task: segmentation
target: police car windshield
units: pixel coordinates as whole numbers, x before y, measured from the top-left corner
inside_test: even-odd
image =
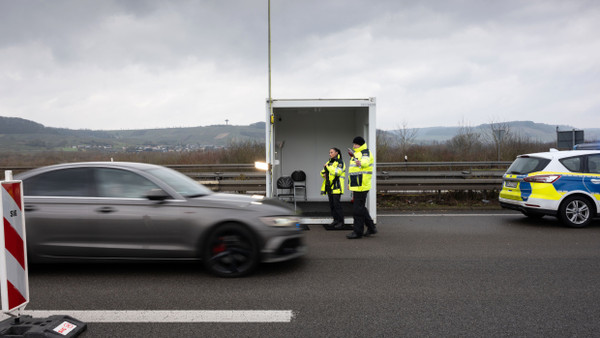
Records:
[[[549,159],[540,158],[534,157],[525,156],[519,157],[511,164],[506,173],[509,174],[521,175],[539,171],[543,170],[547,166],[550,161]]]

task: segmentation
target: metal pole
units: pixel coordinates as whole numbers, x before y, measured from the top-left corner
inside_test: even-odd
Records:
[[[501,146],[505,132],[505,130],[503,129],[500,129],[496,130],[497,153],[497,161],[500,161],[501,147]]]
[[[274,137],[273,133],[274,129],[273,127],[274,121],[273,107],[271,75],[271,21],[270,0],[268,0],[268,85],[269,107],[270,113],[269,122],[269,126],[270,130],[268,143],[268,156],[267,160],[268,164],[268,175],[266,188],[267,188],[267,197],[273,197],[274,193],[273,180],[273,161],[274,163],[273,154],[273,148]]]
[[[270,112],[272,115],[272,102],[271,83],[271,30],[270,9],[270,0],[268,0],[268,91],[270,106]]]
[[[500,149],[502,149],[502,138],[500,138],[500,140],[498,142],[498,162],[500,162]]]

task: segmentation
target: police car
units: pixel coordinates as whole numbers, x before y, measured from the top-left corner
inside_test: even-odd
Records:
[[[558,217],[562,223],[570,227],[584,227],[590,224],[593,218],[599,215],[600,205],[600,150],[581,150],[559,151],[555,150],[548,152],[519,155],[503,176],[503,185],[499,197],[500,205],[504,208],[517,210],[532,218],[539,218],[545,215],[550,215]]]

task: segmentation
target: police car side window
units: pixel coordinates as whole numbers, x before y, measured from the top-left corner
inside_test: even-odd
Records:
[[[567,158],[559,160],[569,171],[574,172],[583,172],[583,167],[582,165],[583,161],[583,157],[577,156],[579,157],[575,157]]]
[[[600,154],[596,155],[592,155],[588,156],[588,171],[589,173],[593,173],[600,174]]]

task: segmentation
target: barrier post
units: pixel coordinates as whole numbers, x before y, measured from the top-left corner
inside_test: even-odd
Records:
[[[69,316],[57,315],[44,318],[33,318],[28,315],[22,315],[22,311],[29,301],[29,291],[25,217],[24,212],[23,186],[22,181],[13,180],[12,171],[5,171],[5,181],[0,181],[0,217],[3,221],[0,230],[0,294],[2,309],[4,313],[12,317],[0,322],[0,337],[75,337],[86,330],[87,325]]]
[[[5,176],[8,180],[1,182],[1,194],[0,199],[2,206],[0,210],[0,217],[3,221],[2,228],[0,232],[0,275],[2,306],[2,312],[9,314],[15,311],[19,311],[25,307],[29,301],[27,261],[26,249],[25,222],[23,211],[22,181],[12,181],[12,172],[7,171]]]

